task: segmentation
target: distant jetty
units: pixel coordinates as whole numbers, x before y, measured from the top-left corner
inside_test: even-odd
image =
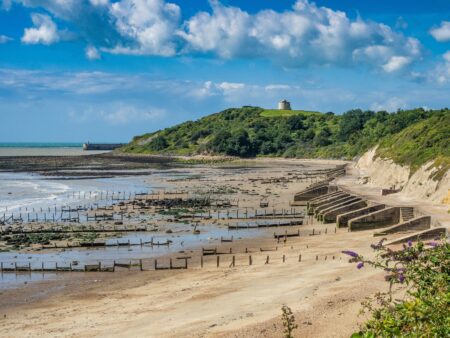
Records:
[[[83,150],[113,150],[117,148],[121,147],[126,144],[120,143],[113,144],[101,143],[103,144],[97,143],[89,143],[89,142],[83,144]]]

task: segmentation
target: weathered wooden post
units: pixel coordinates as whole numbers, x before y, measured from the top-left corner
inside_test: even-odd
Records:
[[[143,271],[143,268],[142,259],[139,260],[140,271]]]
[[[200,260],[201,268],[203,268],[203,264],[204,264],[203,260],[203,256],[201,256],[201,262]]]
[[[249,265],[252,265],[252,257],[253,256],[249,255]]]
[[[283,263],[285,263],[285,255],[283,253]]]
[[[219,268],[220,262],[220,256],[218,256],[220,255],[216,256],[216,262],[217,268]]]
[[[297,261],[301,262],[302,256],[303,255],[299,254],[299,260]]]

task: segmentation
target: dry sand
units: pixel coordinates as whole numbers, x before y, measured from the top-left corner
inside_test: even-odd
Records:
[[[104,273],[76,274],[64,280],[31,285],[24,289],[5,291],[0,301],[0,337],[121,337],[125,336],[144,337],[281,337],[283,329],[281,323],[281,306],[285,304],[292,307],[298,326],[294,337],[347,337],[358,328],[358,323],[364,319],[358,316],[361,301],[379,291],[385,291],[387,287],[382,273],[369,269],[357,270],[340,251],[350,249],[365,255],[371,255],[370,243],[375,242],[371,231],[350,233],[345,229],[334,231],[334,225],[310,224],[302,225],[302,229],[321,230],[321,235],[290,238],[275,251],[265,252],[252,252],[253,266],[248,265],[248,254],[236,254],[236,267],[230,269],[231,255],[221,255],[221,266],[216,268],[214,256],[207,260],[202,270],[198,264],[187,270],[173,271],[121,272],[109,275]],[[274,184],[270,187],[280,195],[275,204],[280,206],[292,199],[294,193],[304,188],[305,183],[293,183],[286,186]],[[246,174],[234,178],[217,176],[218,185],[222,181],[248,188],[255,186],[249,183]],[[274,238],[254,239],[253,246],[277,245]],[[62,285],[60,290],[48,295],[44,293],[39,297],[37,293],[56,284]],[[277,172],[276,165],[284,166],[286,162],[277,160],[273,169],[260,174],[270,176]],[[180,187],[193,187],[206,182],[178,182]],[[255,189],[262,190],[270,186],[258,184]],[[267,255],[271,255],[269,264],[264,264]],[[328,165],[334,163],[327,161],[319,165]],[[281,259],[286,255],[286,263]]]

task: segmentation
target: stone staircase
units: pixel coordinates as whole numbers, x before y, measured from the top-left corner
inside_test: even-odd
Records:
[[[406,222],[414,218],[414,208],[412,207],[402,207],[400,208],[401,214],[401,218],[403,222]]]

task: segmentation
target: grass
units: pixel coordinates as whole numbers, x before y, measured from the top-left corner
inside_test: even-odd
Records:
[[[435,165],[441,167],[439,176],[448,169],[450,161],[450,115],[448,112],[432,115],[429,119],[414,124],[397,133],[386,138],[380,143],[380,147],[377,150],[377,154],[384,158],[391,158],[397,163],[410,166],[413,173],[421,166],[429,161],[436,160]]]
[[[271,109],[269,110],[265,110],[261,112],[261,116],[264,117],[287,117],[297,115],[313,115],[320,114],[320,112],[311,111],[299,110],[285,110]]]

